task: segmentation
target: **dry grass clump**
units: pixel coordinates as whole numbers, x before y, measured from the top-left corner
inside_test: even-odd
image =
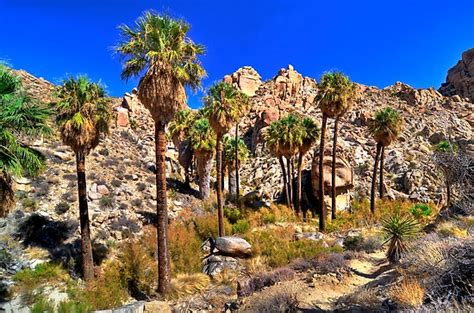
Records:
[[[194,274],[178,274],[175,279],[172,279],[171,284],[170,292],[168,296],[173,299],[181,298],[182,297],[193,294],[200,293],[206,289],[209,285],[211,280],[207,275],[200,273],[196,273]]]
[[[275,292],[268,296],[256,298],[254,302],[249,304],[248,308],[244,309],[243,312],[250,312],[269,313],[282,312],[289,313],[298,312],[300,303],[297,297],[297,293],[288,289],[283,289]]]
[[[454,223],[450,221],[446,222],[444,222],[438,225],[436,230],[441,236],[446,237],[464,238],[468,236],[467,228],[465,229],[460,228],[459,226]]]
[[[279,282],[284,281],[292,280],[295,276],[295,271],[288,267],[285,267],[274,270],[274,271],[259,273],[246,280],[238,282],[237,293],[239,297],[248,296],[255,292],[259,291],[266,287],[272,286]]]
[[[418,280],[412,279],[403,279],[401,283],[391,289],[390,294],[391,298],[398,304],[405,308],[416,308],[422,305],[425,298],[426,291],[424,287]]]
[[[342,311],[367,312],[378,312],[381,306],[381,302],[376,294],[376,290],[371,289],[362,287],[350,294],[344,296],[339,299],[337,305],[337,309]]]

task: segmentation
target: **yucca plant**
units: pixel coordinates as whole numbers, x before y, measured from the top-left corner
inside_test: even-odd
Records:
[[[376,151],[372,181],[371,194],[371,206],[370,206],[372,214],[375,212],[375,192],[377,176],[377,169],[380,156],[380,170],[379,193],[380,198],[383,198],[383,181],[384,157],[385,147],[389,145],[398,138],[402,129],[403,120],[400,114],[395,110],[389,107],[387,107],[375,113],[374,118],[369,121],[368,125],[369,131],[377,143],[376,147]]]
[[[32,137],[50,133],[50,129],[47,124],[47,120],[50,114],[49,110],[43,107],[33,99],[25,94],[19,78],[10,69],[5,66],[0,64],[0,217],[6,216],[9,210],[15,205],[14,192],[12,188],[12,176],[28,176],[33,177],[39,174],[44,167],[45,159],[43,155],[37,151],[32,149],[18,139],[18,133],[24,137]]]
[[[417,235],[419,231],[419,225],[417,221],[410,217],[404,217],[397,214],[390,216],[382,221],[382,229],[386,237],[386,241],[382,244],[388,243],[389,245],[386,255],[389,262],[394,264],[399,262],[401,258],[408,250],[407,241]]]
[[[456,163],[456,158],[458,151],[457,145],[452,144],[446,140],[441,140],[438,144],[434,146],[434,158],[435,162],[441,169],[444,175],[445,182],[446,188],[446,207],[449,207],[451,204],[451,199],[452,195],[451,188],[453,182],[457,179],[456,175],[456,171],[450,171],[448,166],[445,165],[451,163]]]
[[[324,200],[325,193],[324,188],[324,178],[323,163],[325,147],[327,118],[335,118],[335,124],[333,141],[332,170],[332,217],[334,220],[336,211],[335,192],[335,179],[336,173],[335,169],[338,123],[341,116],[348,111],[351,106],[356,94],[356,90],[355,86],[346,75],[340,72],[328,72],[323,75],[318,86],[318,93],[315,99],[315,104],[322,110],[322,120],[319,159],[319,205],[321,209],[320,220],[319,226],[321,231],[325,231],[326,223],[326,208]]]
[[[201,86],[201,80],[206,74],[199,60],[200,56],[204,54],[204,47],[193,42],[188,36],[190,25],[182,20],[175,19],[169,16],[147,11],[136,21],[134,28],[125,25],[119,26],[123,39],[114,50],[124,59],[121,78],[127,80],[132,77],[140,77],[138,88],[138,97],[141,102],[149,111],[155,123],[155,138],[157,202],[157,226],[158,278],[158,292],[165,295],[169,288],[170,275],[170,262],[167,236],[168,222],[168,216],[166,190],[166,166],[165,162],[166,146],[166,136],[165,129],[176,113],[185,107],[186,99],[185,86],[195,90]]]

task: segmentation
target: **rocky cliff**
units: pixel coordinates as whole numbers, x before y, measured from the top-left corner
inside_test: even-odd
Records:
[[[454,96],[456,95],[460,97],[469,99],[472,102],[474,102],[474,48],[465,51],[462,55],[462,59],[458,61],[456,65],[449,69],[446,79],[446,82],[442,84],[439,90],[443,95],[450,96]]]

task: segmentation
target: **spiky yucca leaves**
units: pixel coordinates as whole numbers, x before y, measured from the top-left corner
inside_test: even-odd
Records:
[[[31,136],[41,135],[50,133],[50,129],[47,124],[47,120],[50,114],[49,110],[42,107],[31,98],[25,94],[22,88],[20,79],[8,68],[0,64],[0,217],[5,216],[15,203],[11,175],[18,176],[35,176],[40,173],[44,167],[45,159],[40,153],[30,148],[19,141],[16,135]]]
[[[57,97],[58,101],[55,105],[58,110],[56,121],[59,127],[60,135],[62,140],[66,145],[70,146],[75,153],[83,153],[87,155],[90,151],[98,145],[101,135],[108,134],[111,115],[110,99],[106,97],[105,90],[99,84],[91,82],[86,76],[80,76],[76,78],[70,77],[64,81],[62,86],[58,88]]]
[[[368,125],[370,133],[371,133],[377,143],[379,143],[383,146],[388,146],[395,140],[399,137],[402,127],[403,120],[400,114],[395,110],[389,107],[388,107],[376,112],[373,119],[369,121]]]
[[[158,290],[163,295],[169,290],[170,269],[167,233],[168,222],[166,188],[166,168],[165,164],[166,144],[165,127],[177,112],[184,107],[186,98],[185,91],[186,85],[194,90],[200,87],[202,79],[206,74],[198,58],[204,53],[204,47],[193,42],[188,36],[190,26],[184,21],[147,11],[137,20],[134,29],[125,25],[119,26],[124,40],[114,49],[124,58],[122,78],[126,80],[132,77],[142,76],[138,86],[138,98],[150,112],[155,122],[155,140],[157,200],[157,241],[159,277]]]
[[[419,231],[419,225],[417,221],[410,217],[404,217],[397,214],[390,216],[382,221],[382,229],[384,233],[387,238],[384,244],[389,243],[389,246],[386,254],[388,259],[392,263],[398,263],[401,258],[408,250],[407,241],[417,235]]]
[[[189,141],[196,157],[199,188],[201,198],[206,199],[210,196],[210,178],[212,162],[211,162],[216,143],[216,136],[207,118],[203,117],[202,118],[195,120],[189,131]]]

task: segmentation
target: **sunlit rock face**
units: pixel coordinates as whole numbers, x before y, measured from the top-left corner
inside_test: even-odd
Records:
[[[456,65],[449,69],[446,79],[446,82],[442,84],[439,90],[443,95],[448,96],[460,96],[456,98],[460,101],[459,97],[469,99],[470,102],[474,102],[474,48],[471,48],[463,53],[461,60],[458,61]]]

